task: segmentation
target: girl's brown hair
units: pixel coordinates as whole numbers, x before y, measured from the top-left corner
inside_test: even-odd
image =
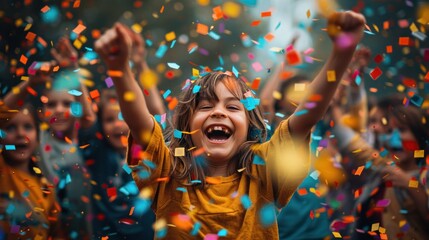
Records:
[[[190,121],[193,117],[195,109],[202,99],[212,99],[217,100],[218,98],[215,93],[216,85],[222,82],[231,93],[238,99],[244,99],[244,94],[251,91],[245,82],[228,74],[220,72],[212,72],[196,80],[185,90],[181,94],[179,102],[175,110],[175,117],[173,120],[173,125],[177,130],[190,132]],[[174,149],[178,147],[185,147],[185,156],[172,156],[174,160],[172,164],[173,166],[171,174],[175,178],[197,180],[193,182],[201,183],[201,187],[205,187],[205,177],[207,173],[204,167],[204,162],[193,156],[192,151],[187,151],[194,146],[190,134],[183,134],[181,138],[174,138],[173,134],[174,129],[167,133],[167,138],[171,139],[169,146],[173,155]],[[247,137],[247,141],[242,144],[236,155],[232,158],[239,161],[230,161],[228,168],[229,170],[228,175],[232,174],[239,169],[245,168],[245,174],[251,176],[250,172],[253,156],[251,146],[256,143],[264,141],[266,137],[266,129],[262,114],[261,108],[258,106],[252,110],[246,112],[249,122],[249,128]],[[197,93],[193,93],[193,89],[199,85],[200,89]]]

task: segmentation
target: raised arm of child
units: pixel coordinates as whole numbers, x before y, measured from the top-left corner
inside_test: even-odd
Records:
[[[156,74],[150,68],[147,63],[146,58],[147,53],[144,40],[141,34],[135,32],[128,28],[128,32],[132,40],[132,50],[130,58],[133,63],[133,68],[135,71],[135,75],[137,79],[142,91],[145,90],[143,85],[140,81],[140,78],[148,74]],[[160,115],[166,113],[165,106],[159,92],[156,81],[155,83],[150,83],[146,90],[148,91],[148,94],[144,96],[150,113],[154,115],[156,114]]]
[[[301,138],[306,138],[310,132],[311,128],[322,118],[326,111],[340,81],[352,58],[356,47],[363,35],[365,20],[363,15],[349,11],[345,12],[335,12],[328,17],[328,22],[327,31],[333,43],[333,48],[330,56],[322,69],[313,81],[309,86],[306,95],[299,105],[294,114],[290,117],[289,126],[291,133],[295,136]],[[316,106],[311,108],[307,106],[311,102],[316,102]]]
[[[137,143],[142,145],[145,147],[154,127],[154,120],[148,109],[143,93],[135,79],[128,63],[130,56],[132,44],[132,40],[127,32],[127,30],[121,23],[116,23],[113,27],[105,32],[95,43],[95,49],[108,67],[108,73],[111,77],[114,83],[116,89],[121,110],[124,119],[129,126],[131,134]]]

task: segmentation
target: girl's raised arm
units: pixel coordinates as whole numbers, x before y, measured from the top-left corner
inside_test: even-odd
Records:
[[[126,27],[119,23],[116,23],[113,27],[105,32],[95,43],[95,49],[108,67],[108,75],[112,78],[117,93],[120,106],[123,117],[130,129],[131,133],[138,144],[146,146],[154,127],[154,120],[147,107],[144,96],[138,84],[135,80],[128,62],[130,57],[132,41],[127,32]]]
[[[328,17],[328,25],[327,27],[328,33],[333,43],[333,49],[330,56],[322,69],[309,86],[305,97],[289,120],[289,127],[292,134],[300,138],[306,138],[310,132],[311,128],[323,117],[328,107],[340,81],[350,62],[354,53],[356,47],[363,35],[365,20],[363,15],[349,11],[345,12],[337,12]],[[310,103],[317,104],[312,108]]]

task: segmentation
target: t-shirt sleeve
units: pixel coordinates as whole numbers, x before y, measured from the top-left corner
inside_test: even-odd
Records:
[[[145,150],[139,145],[134,143],[131,133],[128,140],[129,146],[127,156],[127,161],[128,165],[132,171],[132,175],[140,191],[147,189],[151,190],[152,201],[159,195],[159,192],[165,190],[165,184],[169,179],[171,164],[171,159],[170,152],[164,141],[162,130],[158,123],[153,118],[154,124],[154,128],[149,142]],[[157,204],[156,199],[152,204]]]
[[[277,206],[282,207],[286,205],[295,191],[307,175],[309,171],[310,158],[309,157],[309,138],[307,138],[301,142],[294,140],[290,134],[288,119],[281,122],[269,141],[255,146],[253,148],[255,154],[264,159],[266,167],[265,168],[266,174],[262,174],[267,179],[262,179],[264,187],[271,188]]]

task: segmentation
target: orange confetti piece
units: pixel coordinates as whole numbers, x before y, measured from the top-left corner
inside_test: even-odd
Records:
[[[160,13],[163,13],[164,9],[164,5],[163,5],[160,10]]]
[[[82,25],[83,24],[78,24],[78,26],[73,29],[73,32],[77,34],[78,35],[86,29],[86,26]]]
[[[26,89],[28,93],[34,96],[37,96],[37,92],[32,88],[31,87],[27,87]]]
[[[42,46],[46,48],[47,47],[47,43],[44,39],[39,36],[37,39],[37,40]]]
[[[213,11],[212,17],[214,21],[216,21],[223,18],[223,12],[221,7],[220,6],[216,6],[218,7],[215,7],[212,9]]]
[[[176,107],[178,103],[178,99],[175,97],[168,103],[168,107],[171,111],[172,110]]]
[[[15,72],[15,73],[17,76],[21,76],[21,75],[25,74],[25,69],[23,68],[17,68]]]
[[[323,96],[319,94],[315,94],[311,96],[310,95],[309,101],[316,102],[321,101],[323,97]]]
[[[21,55],[20,60],[21,63],[25,65],[26,64],[27,64],[28,59],[25,55]]]
[[[400,37],[399,40],[399,42],[398,42],[400,46],[408,46],[410,43],[410,38],[408,37]]]
[[[84,149],[88,147],[89,145],[90,147],[90,144],[86,144],[78,147],[81,149]]]
[[[274,38],[275,36],[271,33],[269,33],[265,35],[264,38],[266,41],[271,42]]]
[[[358,167],[359,168],[355,171],[354,175],[359,176],[360,176],[363,171],[365,167],[363,166],[362,166]]]
[[[383,24],[383,29],[386,30],[390,27],[390,25],[388,21],[384,21]]]
[[[90,200],[89,199],[87,196],[83,196],[82,194],[81,199],[84,203],[89,203]]]
[[[27,33],[25,38],[30,41],[34,41],[34,40],[37,35],[36,34],[32,32],[29,32]]]
[[[307,190],[304,188],[298,190],[298,194],[301,196],[308,194]]]
[[[204,153],[205,151],[205,149],[201,147],[201,148],[198,149],[193,152],[193,156],[195,157],[200,155]]]
[[[81,1],[80,0],[76,0],[73,5],[73,8],[79,8],[80,7],[80,3]]]
[[[41,12],[45,13],[50,10],[50,9],[48,5],[45,5],[41,10]]]
[[[90,97],[93,99],[98,98],[100,95],[99,91],[96,89],[92,91],[90,91]]]
[[[255,90],[259,90],[257,89],[259,88],[261,79],[259,78],[257,78],[253,80],[251,87],[251,89]]]
[[[251,25],[253,27],[258,26],[261,22],[261,20],[256,20],[252,22]]]
[[[271,11],[266,11],[268,12],[261,12],[261,17],[264,17],[262,18],[267,17],[271,17]]]
[[[165,180],[165,182],[169,181],[169,177],[164,177],[162,178],[157,178],[156,181],[159,182],[164,182]]]
[[[72,144],[72,140],[66,136],[65,139],[65,140],[68,144]]]
[[[386,52],[388,53],[392,53],[393,49],[391,45],[387,45],[389,46],[386,46]]]
[[[208,33],[209,27],[206,25],[201,23],[197,23],[197,30],[196,28],[197,33],[204,35],[207,35]]]
[[[110,77],[117,77],[119,78],[123,76],[123,72],[122,71],[112,70],[108,70],[107,73]]]

